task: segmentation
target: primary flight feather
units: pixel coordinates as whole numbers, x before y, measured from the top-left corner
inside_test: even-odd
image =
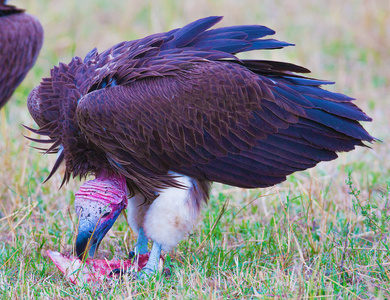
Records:
[[[348,151],[375,140],[358,122],[372,120],[353,103],[350,97],[325,90],[320,86],[333,83],[305,77],[298,73],[310,73],[306,68],[283,62],[238,59],[235,54],[246,51],[281,48],[292,44],[264,37],[276,33],[267,27],[254,25],[208,29],[220,21],[222,17],[208,17],[171,31],[152,35],[142,39],[120,43],[101,53],[94,49],[83,59],[76,57],[68,64],[61,64],[31,92],[28,101],[29,111],[40,128],[31,130],[50,139],[34,141],[52,144],[46,152],[59,154],[49,178],[63,161],[66,165],[64,183],[74,176],[96,175],[96,179],[85,183],[76,195],[75,206],[80,219],[79,233],[76,244],[77,253],[82,256],[91,238],[90,254],[94,255],[100,242],[121,211],[127,207],[129,223],[140,235],[135,249],[140,253],[146,252],[148,238],[154,242],[150,259],[145,269],[146,274],[155,270],[161,249],[169,252],[191,229],[199,213],[200,203],[207,201],[211,181],[247,188],[268,187],[284,181],[289,174],[312,167],[321,161],[337,159],[337,152]]]

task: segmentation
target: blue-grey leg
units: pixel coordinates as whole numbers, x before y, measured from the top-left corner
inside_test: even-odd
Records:
[[[141,274],[141,278],[149,277],[147,276],[154,273],[156,273],[158,270],[161,252],[161,246],[158,242],[153,242],[153,244],[150,255],[149,259],[145,267],[142,269]]]
[[[146,236],[142,227],[141,226],[138,233],[138,237],[136,245],[134,250],[136,255],[148,253],[148,239]]]

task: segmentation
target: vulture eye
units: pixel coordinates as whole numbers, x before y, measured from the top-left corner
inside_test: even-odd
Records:
[[[101,217],[103,218],[108,216],[110,212],[111,211],[107,211],[103,213]]]

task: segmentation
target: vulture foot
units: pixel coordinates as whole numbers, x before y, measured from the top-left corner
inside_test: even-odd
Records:
[[[131,278],[135,280],[146,280],[158,272],[162,267],[163,261],[160,257],[161,253],[161,244],[154,242],[150,254],[147,264],[143,267],[141,271],[137,272],[131,271],[127,271],[119,268],[111,271],[110,275],[117,275],[122,276],[126,274]],[[137,245],[136,250],[129,253],[129,259],[137,259],[136,256],[138,255],[137,250]],[[144,252],[139,254],[145,254]],[[165,271],[164,269],[164,273],[168,273]],[[138,246],[138,241],[137,244]]]
[[[137,278],[142,280],[146,280],[147,279],[151,276],[157,273],[159,269],[160,258],[161,254],[161,246],[158,242],[154,242],[150,253],[149,259],[146,265],[141,271],[137,273]]]

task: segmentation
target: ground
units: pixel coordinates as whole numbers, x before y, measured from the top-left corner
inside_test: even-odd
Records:
[[[298,1],[252,0],[143,1],[101,0],[67,1],[51,0],[11,1],[14,5],[25,8],[40,19],[45,30],[45,41],[36,65],[0,114],[0,273],[0,296],[5,299],[64,299],[149,299],[156,298],[215,299],[238,298],[282,299],[390,299],[390,242],[389,238],[390,156],[389,142],[390,88],[390,6],[388,0],[328,0]],[[297,44],[282,50],[251,52],[250,57],[288,61],[308,67],[316,78],[332,80],[338,83],[331,89],[357,98],[356,103],[375,120],[363,125],[371,134],[382,141],[340,156],[338,160],[321,164],[313,169],[290,176],[286,182],[269,189],[245,190],[214,184],[210,204],[203,209],[203,216],[192,234],[166,257],[166,266],[171,269],[171,275],[154,278],[147,282],[126,280],[107,286],[86,285],[80,288],[69,283],[48,259],[45,253],[47,249],[71,253],[76,221],[73,206],[74,194],[81,182],[76,178],[60,190],[62,169],[48,183],[42,183],[56,159],[29,147],[30,143],[21,136],[31,134],[20,125],[35,126],[26,107],[26,100],[30,90],[60,61],[68,63],[74,55],[83,56],[95,46],[101,51],[115,43],[182,26],[193,20],[210,15],[225,15],[222,25],[263,24],[277,31],[276,38]],[[100,257],[124,258],[135,243],[135,237],[121,216],[100,247]]]

